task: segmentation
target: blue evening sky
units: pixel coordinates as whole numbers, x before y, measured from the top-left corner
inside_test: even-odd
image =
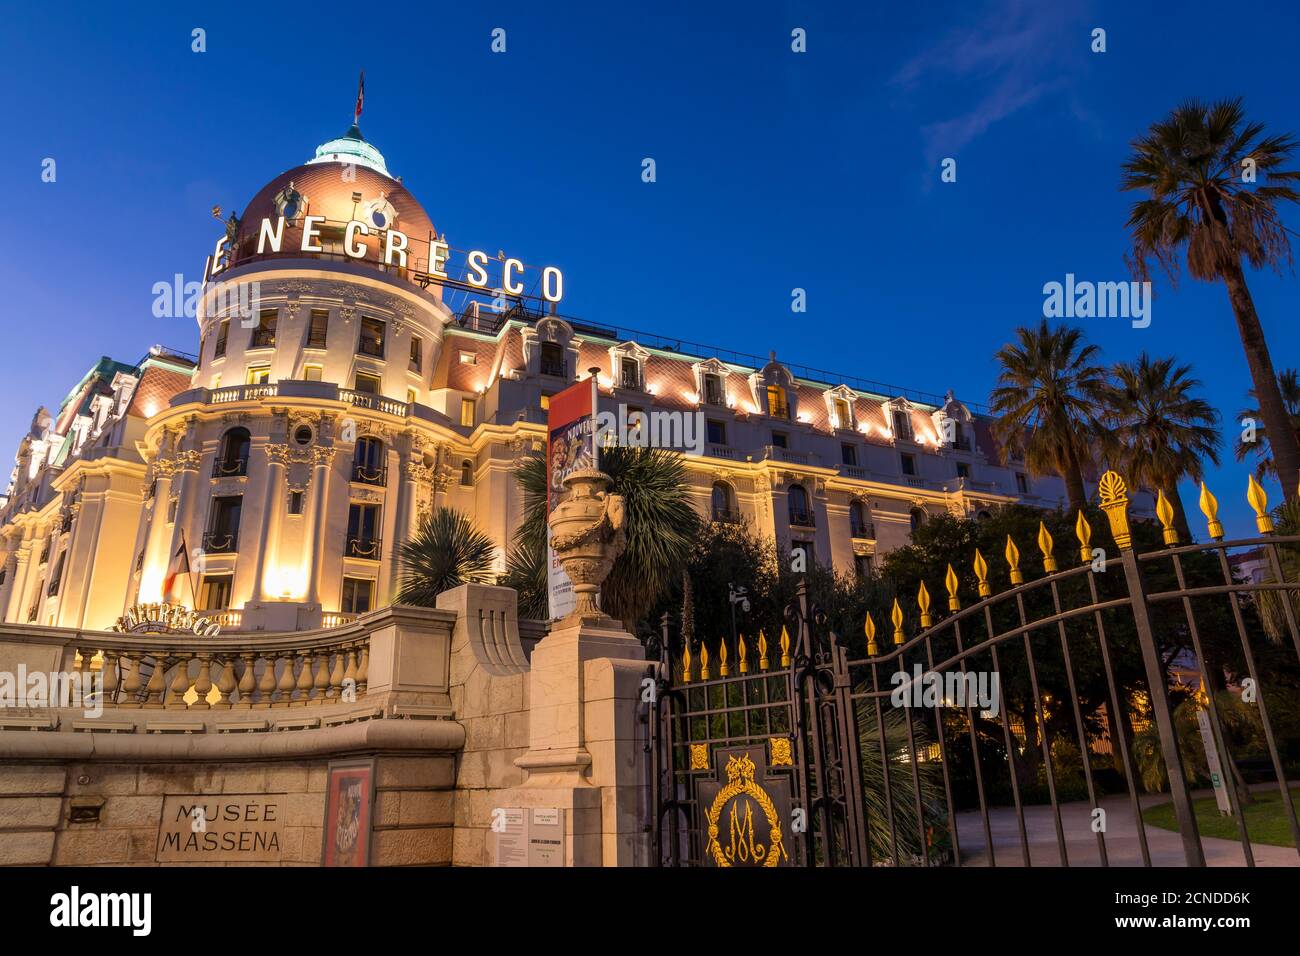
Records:
[[[1244,96],[1249,113],[1275,130],[1300,131],[1294,61],[1300,16],[1294,3],[1256,2],[1240,17],[1210,3],[761,3],[295,4],[5,4],[0,20],[6,132],[0,162],[6,205],[0,243],[5,345],[0,355],[0,444],[8,456],[40,402],[54,406],[100,354],[135,362],[154,342],[194,352],[198,336],[192,320],[153,318],[151,286],[179,272],[196,280],[219,229],[209,208],[239,209],[272,176],[303,161],[350,122],[358,68],[367,70],[364,130],[457,248],[504,249],[530,263],[560,265],[568,283],[562,311],[596,322],[663,333],[940,393],[984,402],[997,373],[991,356],[1017,326],[1039,321],[1045,281],[1125,279],[1127,197],[1116,189],[1127,142],[1185,97]],[[1211,474],[1231,535],[1253,529],[1244,499],[1246,467],[1231,461],[1232,422],[1250,384],[1224,288],[1184,279],[1175,290],[1161,279],[1149,329],[1118,319],[1080,320],[1110,360],[1134,358],[1143,349],[1189,361],[1227,422],[1223,468]],[[1300,364],[1296,276],[1253,273],[1250,283],[1279,368]],[[791,288],[807,289],[808,313],[790,313]],[[938,181],[943,157],[957,159],[957,183]],[[790,52],[792,28],[807,30],[808,53]],[[1107,53],[1090,53],[1092,28],[1107,30]],[[641,182],[642,158],[656,159],[658,182]],[[490,32],[506,29],[507,53],[490,52]],[[57,183],[40,181],[43,158],[57,160]],[[206,29],[206,53],[191,53],[192,28]]]

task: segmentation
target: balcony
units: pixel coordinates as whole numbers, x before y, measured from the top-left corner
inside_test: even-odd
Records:
[[[370,466],[363,462],[353,462],[350,481],[357,483],[381,487],[385,487],[387,483],[386,464],[381,464]]]
[[[346,539],[344,556],[369,560],[381,560],[381,539],[371,536],[349,534]]]
[[[399,417],[408,417],[410,406],[406,403],[387,398],[374,393],[339,388],[338,393],[338,398],[360,408],[379,411]]]
[[[234,531],[209,531],[204,533],[202,543],[203,551],[210,554],[237,553],[238,530]]]
[[[764,458],[805,465],[820,465],[819,457],[811,453],[793,451],[787,448],[767,444],[764,448]]]
[[[737,511],[714,508],[712,512],[711,520],[715,522],[728,523],[741,523],[743,519],[742,515]]]
[[[860,540],[876,540],[876,533],[874,523],[870,522],[854,522],[851,526],[851,537]]]
[[[540,365],[540,375],[549,376],[564,379],[568,379],[566,365],[562,360],[561,362],[541,360]]]
[[[721,458],[731,460],[739,460],[740,455],[737,449],[728,445],[715,443],[706,443],[705,454],[709,457]]]
[[[811,528],[815,528],[815,514],[810,511],[800,511],[791,509],[789,513],[789,523],[792,527]]]
[[[212,476],[216,478],[247,475],[248,460],[246,456],[232,459],[215,458],[213,463]]]
[[[843,477],[855,480],[859,480],[863,481],[868,480],[868,470],[863,466],[844,464],[838,465],[839,474]]]

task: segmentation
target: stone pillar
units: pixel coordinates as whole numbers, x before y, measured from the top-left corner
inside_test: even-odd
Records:
[[[19,545],[14,555],[15,561],[12,586],[5,616],[5,620],[11,623],[23,623],[25,618],[19,616],[24,614],[25,609],[21,607],[27,583],[33,540],[27,537]]]
[[[332,462],[336,452],[335,448],[318,447],[312,449],[313,463],[313,489],[311,539],[310,571],[307,601],[312,604],[320,604],[320,582],[323,572],[326,548],[326,534],[328,518],[329,479]]]
[[[178,455],[175,460],[175,470],[179,473],[177,514],[174,522],[168,555],[175,554],[181,545],[184,531],[190,527],[197,505],[197,499],[199,490],[198,475],[200,456],[198,452],[191,450]],[[202,545],[201,534],[198,541],[185,538],[184,542],[190,552]]]
[[[173,463],[169,460],[159,458],[155,463],[155,473],[156,477],[149,521],[149,531],[145,555],[145,573],[148,574],[152,562],[156,562],[156,556],[166,548],[170,540],[166,533],[166,516],[173,470]],[[156,580],[157,593],[141,594],[142,599],[147,601],[164,600],[168,597],[160,592],[165,578],[165,569],[174,551],[161,554],[163,571]]]
[[[268,460],[268,477],[262,515],[254,584],[250,600],[255,603],[264,600],[265,590],[264,580],[269,558],[273,551],[277,551],[279,521],[283,508],[281,499],[283,492],[282,488],[289,451],[287,444],[269,444],[264,447]]]
[[[530,775],[523,785],[507,792],[507,798],[526,808],[564,809],[564,860],[571,866],[624,865],[649,862],[639,799],[645,780],[645,749],[637,729],[641,682],[652,673],[640,642],[600,610],[596,602],[600,585],[625,545],[623,498],[608,492],[609,476],[584,468],[564,479],[569,496],[551,512],[552,545],[574,585],[576,606],[533,650],[529,675],[529,750],[514,762]]]
[[[641,642],[621,628],[579,623],[554,630],[533,649],[529,676],[529,751],[514,762],[529,775],[524,784],[502,796],[507,805],[534,808],[559,808],[565,811],[565,863],[570,866],[645,865],[649,863],[647,838],[642,829],[646,753],[638,729],[641,683],[650,671]]]
[[[413,532],[413,518],[417,493],[416,484],[417,471],[423,466],[407,460],[407,455],[403,453],[399,462],[399,481],[393,539],[389,549],[390,563],[394,570],[393,578],[389,587],[390,603],[395,601],[400,579],[400,555],[402,546],[411,539]]]

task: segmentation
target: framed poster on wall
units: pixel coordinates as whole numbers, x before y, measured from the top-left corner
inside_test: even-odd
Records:
[[[325,814],[323,829],[322,865],[328,867],[364,867],[369,865],[370,851],[371,822],[374,798],[374,759],[368,758],[330,762],[328,769]]]

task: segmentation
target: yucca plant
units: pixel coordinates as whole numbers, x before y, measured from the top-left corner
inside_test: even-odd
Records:
[[[466,583],[492,583],[491,571],[496,549],[493,540],[476,527],[469,517],[450,508],[440,507],[433,511],[423,522],[412,537],[400,547],[398,557],[400,572],[399,603],[434,608],[438,594]]]

